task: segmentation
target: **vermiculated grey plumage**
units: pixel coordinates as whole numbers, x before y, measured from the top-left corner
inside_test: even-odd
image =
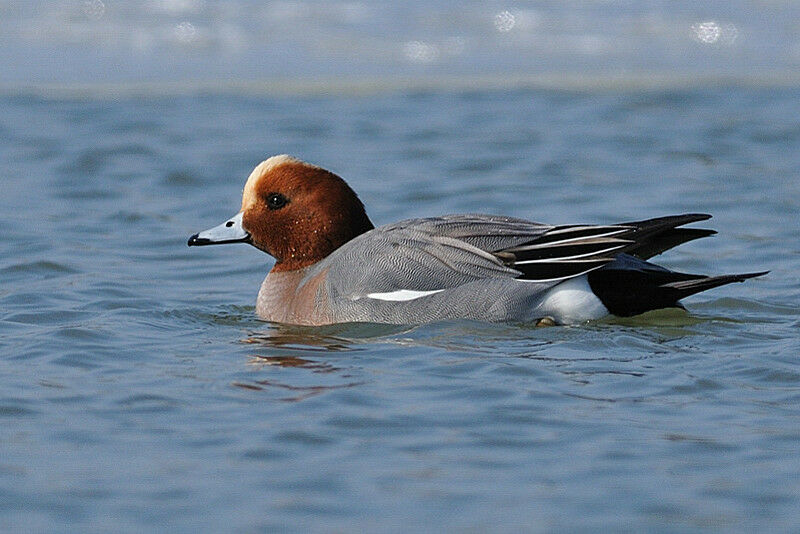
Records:
[[[338,321],[421,322],[460,318],[495,321],[524,321],[536,319],[543,311],[542,304],[561,283],[587,275],[592,289],[612,314],[628,315],[662,307],[676,306],[679,299],[697,291],[762,274],[754,273],[710,278],[670,271],[644,260],[682,242],[713,234],[713,230],[676,228],[681,225],[710,218],[703,214],[688,214],[613,225],[586,225],[552,226],[514,218],[483,215],[457,215],[406,220],[380,227],[358,236],[335,251],[323,262],[310,268],[305,278],[312,278],[323,270],[327,273],[326,290]],[[420,292],[434,292],[421,298],[385,301],[368,296],[399,289]],[[689,285],[668,285],[689,280],[696,281]]]

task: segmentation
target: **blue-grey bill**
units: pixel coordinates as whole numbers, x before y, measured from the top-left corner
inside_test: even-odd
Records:
[[[242,227],[242,219],[243,213],[240,211],[237,215],[225,222],[215,227],[198,233],[190,237],[188,241],[188,246],[200,246],[231,243],[245,242],[249,242],[250,238],[250,234]]]

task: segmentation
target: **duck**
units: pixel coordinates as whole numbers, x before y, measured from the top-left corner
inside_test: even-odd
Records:
[[[270,157],[256,166],[244,184],[240,211],[224,223],[189,237],[188,246],[248,243],[276,259],[259,289],[255,311],[262,320],[277,323],[314,326],[358,322],[411,325],[461,319],[488,322],[530,323],[538,326],[572,325],[610,317],[628,317],[663,308],[682,308],[681,299],[702,291],[764,275],[769,271],[711,276],[676,272],[647,260],[683,243],[715,234],[714,230],[683,226],[712,217],[704,213],[689,213],[615,224],[546,224],[513,217],[481,214],[460,214],[408,219],[375,228],[355,191],[338,174],[285,154]]]

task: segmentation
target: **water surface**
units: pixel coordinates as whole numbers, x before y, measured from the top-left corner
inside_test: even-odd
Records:
[[[11,531],[333,531],[519,531],[598,530],[710,531],[795,530],[800,522],[800,411],[799,324],[800,92],[742,87],[721,90],[629,91],[387,91],[368,95],[252,96],[223,92],[182,96],[43,98],[22,91],[0,98],[0,529]],[[285,151],[341,173],[359,193],[376,225],[406,217],[458,212],[500,213],[554,223],[609,223],[681,212],[711,212],[720,235],[682,246],[658,259],[671,268],[711,274],[771,269],[765,278],[722,288],[686,300],[690,312],[673,311],[573,327],[540,328],[460,322],[411,327],[341,325],[315,329],[269,325],[254,318],[255,293],[272,260],[248,245],[188,249],[187,236],[221,222],[238,210],[243,182],[256,162]]]

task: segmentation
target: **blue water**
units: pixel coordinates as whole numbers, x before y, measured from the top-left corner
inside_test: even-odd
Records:
[[[395,90],[313,96],[249,96],[232,92],[117,98],[112,93],[70,98],[45,98],[21,91],[0,98],[0,529],[20,532],[257,531],[597,531],[795,531],[800,523],[800,244],[800,90],[736,86],[716,89],[543,91]],[[500,213],[553,223],[609,223],[679,212],[711,212],[720,235],[682,246],[658,259],[671,268],[710,274],[771,270],[768,276],[688,298],[687,309],[573,327],[540,328],[460,322],[406,328],[366,325],[296,328],[261,323],[253,316],[256,291],[272,260],[248,245],[195,249],[185,247],[188,235],[222,222],[238,210],[243,182],[255,163],[284,151],[337,171],[358,191],[375,223],[452,212]]]

